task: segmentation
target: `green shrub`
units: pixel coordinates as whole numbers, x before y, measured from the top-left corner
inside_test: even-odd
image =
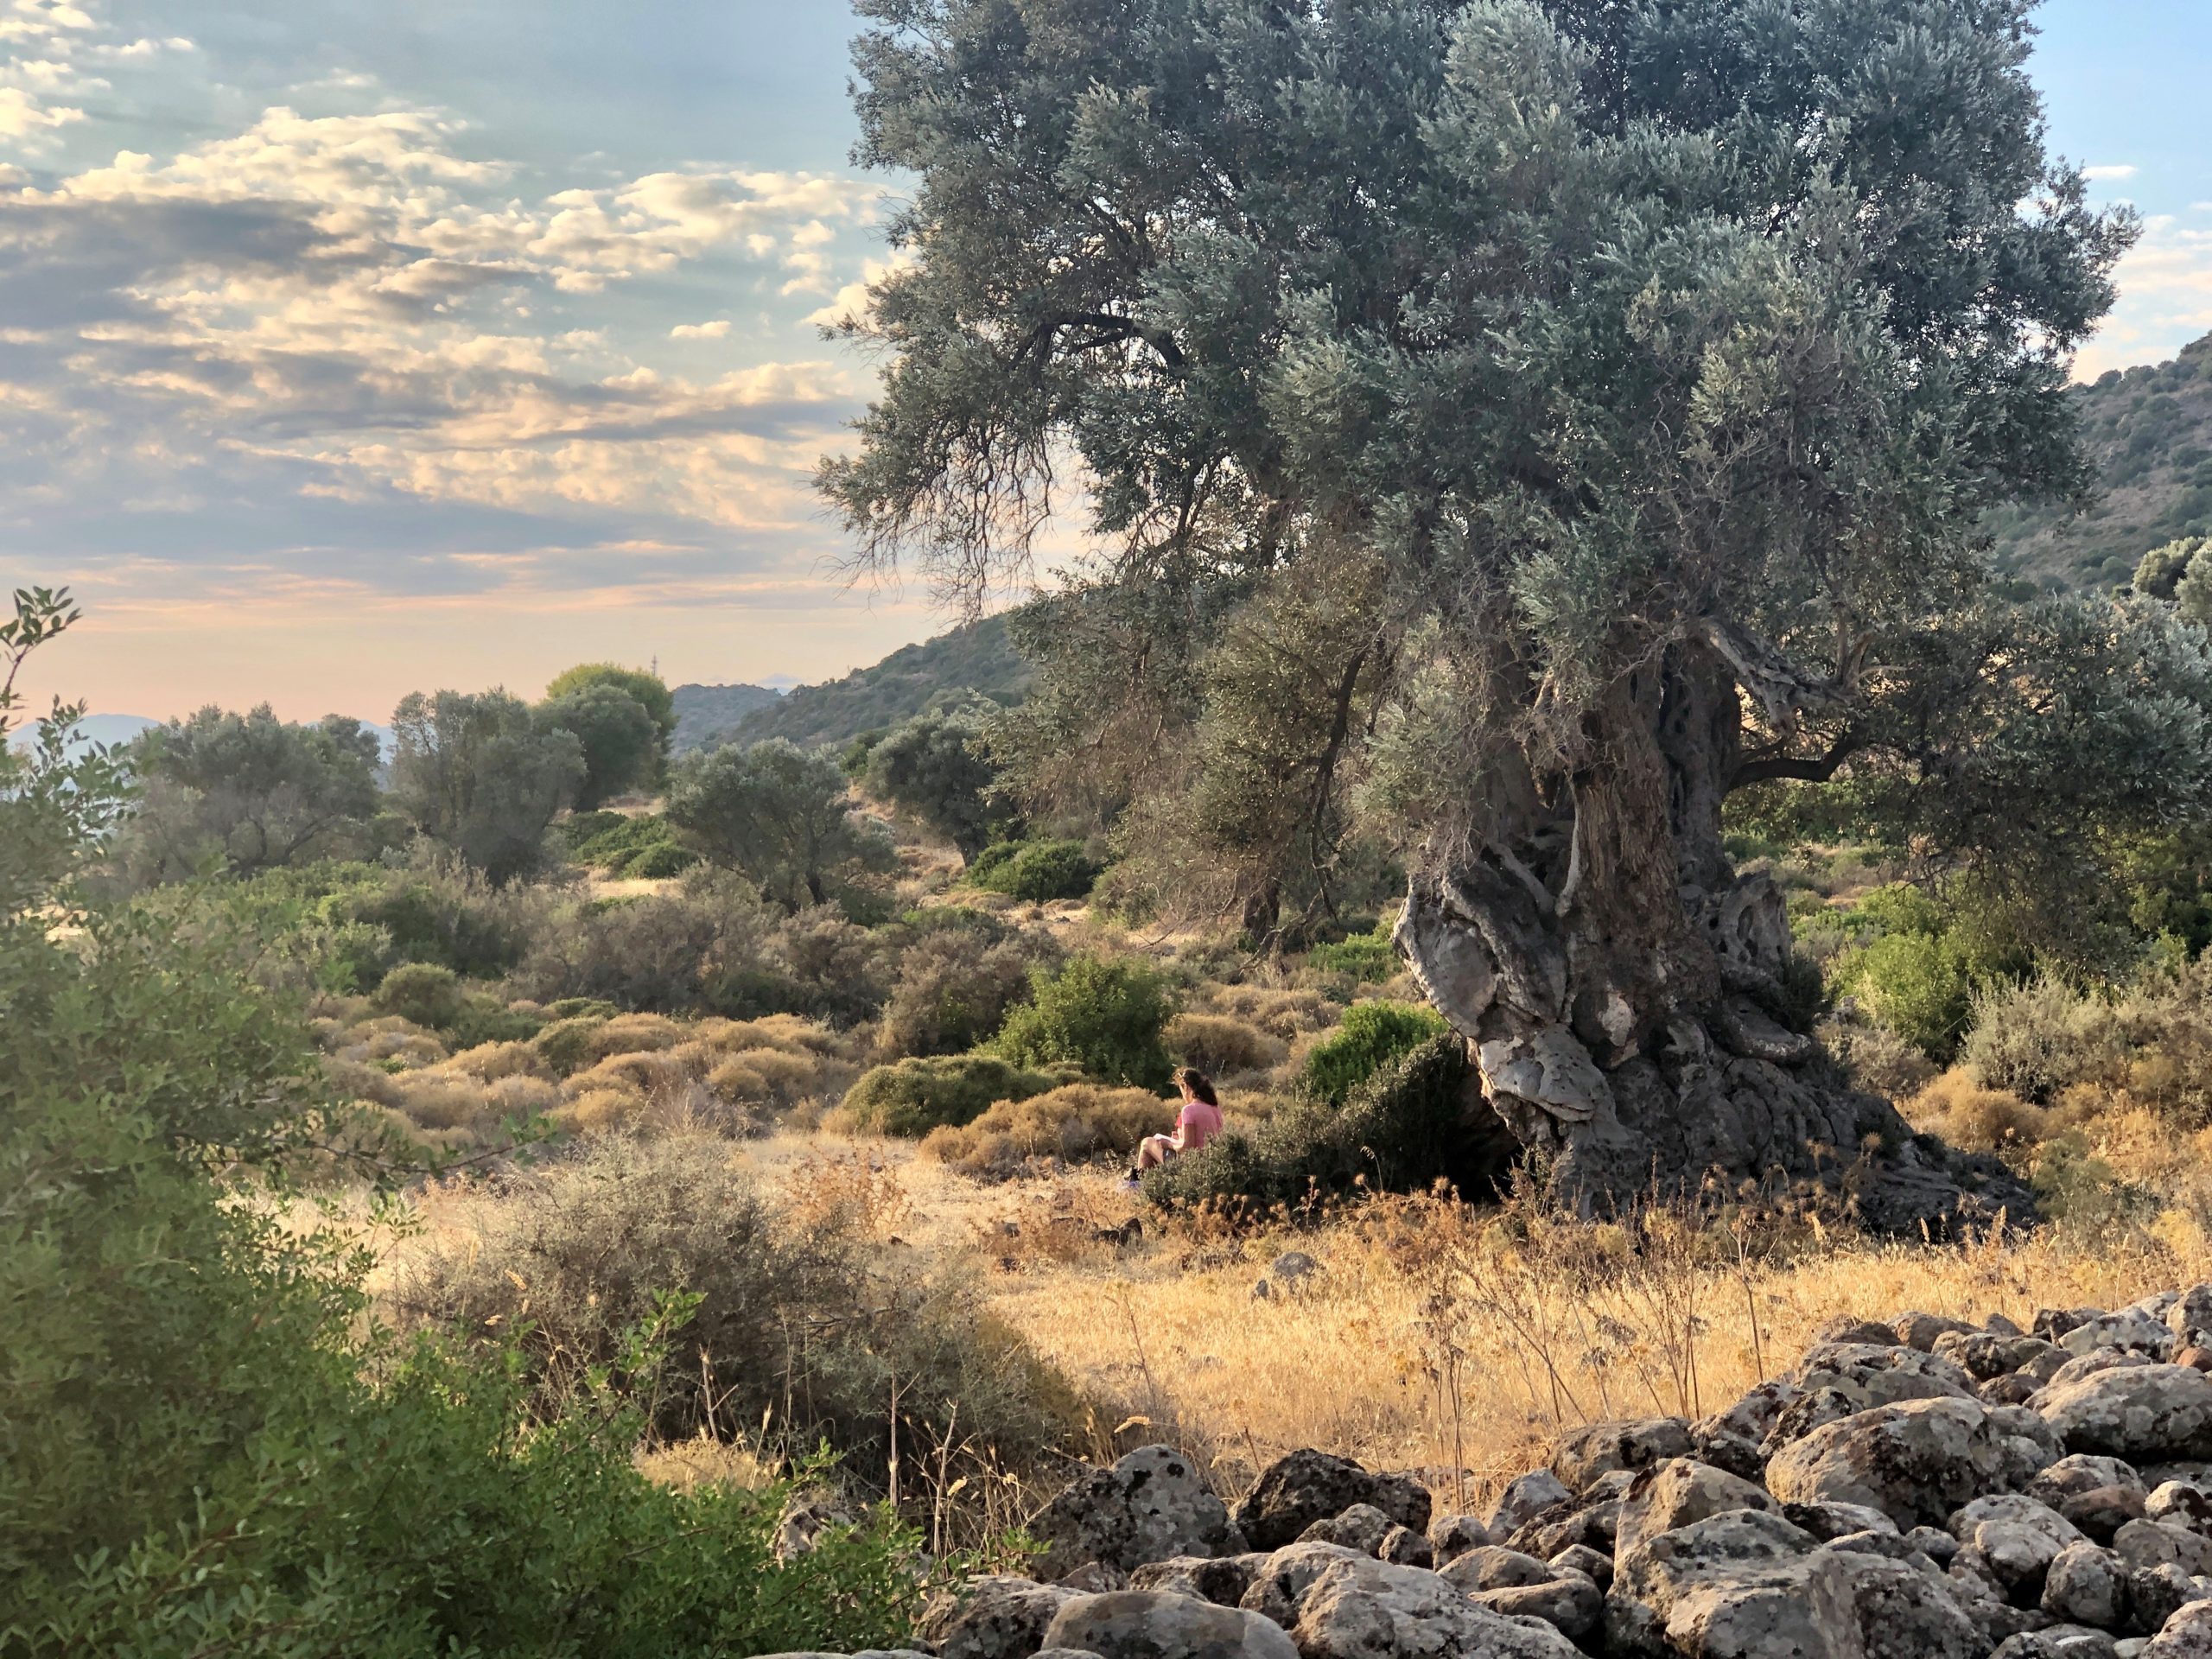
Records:
[[[1942,938],[1916,931],[1885,934],[1839,963],[1838,985],[1857,995],[1866,1014],[1905,1039],[1937,1063],[1948,1063],[1971,1017],[1974,984],[1959,951]]]
[[[2024,983],[2001,983],[1986,988],[1973,999],[1972,1026],[1961,1046],[1960,1059],[1977,1082],[1988,1088],[2006,1090],[2038,1104],[2050,1103],[2066,1087],[2079,1083],[2115,1084],[2125,1079],[2129,1043],[2114,1008],[2101,1000],[2082,995],[2055,979],[2038,979]]]
[[[913,1057],[963,1052],[995,1036],[1012,1008],[1032,994],[1031,969],[1038,951],[1031,941],[1013,936],[986,945],[976,934],[963,930],[942,930],[926,934],[901,954],[898,977],[879,1027],[879,1046],[885,1055]]]
[[[1386,917],[1369,933],[1353,936],[1339,942],[1316,945],[1307,957],[1310,965],[1324,972],[1344,975],[1361,983],[1381,983],[1392,978],[1400,971],[1401,964],[1392,938],[1394,922]]]
[[[435,1030],[449,1027],[460,1016],[465,1005],[464,994],[456,976],[449,968],[426,963],[406,963],[394,968],[384,976],[371,1001],[379,1012],[405,1019],[424,1029]]]
[[[997,1101],[1025,1099],[1045,1091],[1063,1079],[986,1054],[909,1058],[870,1069],[845,1096],[841,1108],[860,1129],[882,1135],[918,1139],[940,1126],[963,1126],[979,1117]]]
[[[1394,1058],[1354,1088],[1341,1109],[1317,1096],[1287,1103],[1251,1133],[1231,1129],[1201,1151],[1177,1158],[1144,1177],[1145,1195],[1158,1204],[1244,1201],[1263,1206],[1300,1203],[1314,1193],[1347,1195],[1363,1180],[1371,1189],[1410,1192],[1446,1179],[1471,1196],[1487,1192],[1508,1165],[1500,1143],[1473,1132],[1466,1111],[1472,1079],[1463,1041],[1443,1035]]]
[[[1087,898],[1101,874],[1100,867],[1086,855],[1082,843],[1071,839],[995,844],[979,852],[968,866],[965,878],[969,885],[1023,900],[1037,902]]]
[[[677,877],[696,867],[701,861],[697,855],[672,842],[665,842],[647,847],[635,854],[621,867],[620,874],[627,879],[663,880]]]
[[[355,923],[382,930],[390,941],[389,954],[355,985],[332,988],[366,990],[391,965],[417,961],[443,966],[465,977],[494,979],[516,966],[527,949],[544,899],[530,889],[496,890],[482,876],[464,868],[432,865],[403,870],[383,870],[364,866],[336,867],[325,874],[330,889],[315,906],[310,919],[335,928]]]
[[[1173,1071],[1161,1035],[1170,1011],[1161,976],[1141,965],[1078,956],[1057,972],[1035,974],[1031,1001],[1009,1014],[994,1046],[998,1053],[1017,1064],[1032,1066],[1072,1065],[1097,1082],[1164,1090]]]
[[[594,1654],[617,1659],[685,1659],[817,1646],[896,1645],[909,1634],[923,1583],[907,1567],[914,1541],[879,1516],[814,1554],[783,1563],[772,1550],[780,1491],[677,1493],[650,1484],[632,1463],[641,1424],[617,1379],[664,1364],[685,1302],[656,1300],[574,1409],[545,1410],[508,1351],[365,1337],[364,1260],[326,1234],[286,1226],[265,1185],[297,1147],[362,1146],[369,1125],[324,1108],[302,1012],[251,976],[271,943],[204,893],[174,890],[143,905],[75,912],[67,938],[53,928],[54,881],[87,849],[104,788],[98,764],[11,760],[5,697],[0,702],[0,1006],[8,1011],[8,1064],[0,1069],[0,1643],[10,1655],[378,1655],[385,1659]],[[886,1364],[915,1363],[912,1348],[892,1348]]]
[[[1402,1056],[1449,1031],[1447,1023],[1432,1009],[1398,1002],[1371,1001],[1348,1008],[1338,1028],[1308,1052],[1303,1078],[1306,1090],[1317,1100],[1340,1105],[1359,1084]]]

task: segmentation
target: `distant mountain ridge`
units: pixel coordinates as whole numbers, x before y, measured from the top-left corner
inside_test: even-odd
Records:
[[[671,745],[674,753],[680,753],[713,746],[749,715],[779,701],[782,694],[775,690],[749,683],[719,685],[688,683],[674,687],[671,693],[677,723]]]
[[[876,664],[833,682],[799,686],[779,696],[760,687],[677,687],[678,730],[674,747],[678,752],[731,743],[747,745],[780,736],[805,747],[847,743],[863,734],[885,729],[931,709],[983,697],[1006,706],[1021,702],[1029,691],[1034,671],[1012,646],[1003,614],[961,626],[928,641],[902,648]],[[756,704],[732,723],[687,742],[686,710],[708,707],[709,694],[724,698],[732,693],[757,693]],[[704,722],[696,720],[690,730],[698,732]]]
[[[2181,537],[2212,534],[2212,334],[2188,345],[2171,362],[2111,372],[2075,391],[2083,443],[2098,473],[2101,497],[2086,514],[2048,506],[2013,506],[1992,513],[1985,526],[1993,534],[2000,568],[2039,586],[2110,589],[2127,582],[2144,552]]]

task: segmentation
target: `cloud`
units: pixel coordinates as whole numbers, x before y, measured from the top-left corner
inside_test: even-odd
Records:
[[[2184,345],[2212,329],[2212,230],[2187,228],[2171,216],[2163,215],[2146,220],[2142,238],[2122,260],[2114,276],[2120,296],[2110,319],[2075,359],[2076,378],[2093,378],[2105,371],[2170,359]]]
[[[2088,166],[2082,169],[2084,178],[2092,181],[2114,181],[2128,180],[2135,176],[2139,169],[2135,164],[2107,164]]]
[[[135,533],[218,544],[323,548],[301,560],[346,563],[363,544],[422,539],[423,510],[437,509],[443,533],[604,543],[615,527],[747,537],[812,534],[811,467],[858,406],[845,370],[828,362],[764,363],[703,379],[662,374],[628,358],[602,328],[575,327],[566,296],[651,279],[712,256],[762,266],[788,283],[832,286],[838,230],[868,224],[880,194],[873,184],[830,175],[729,169],[653,172],[624,183],[528,195],[466,124],[429,109],[324,115],[276,105],[244,130],[165,156],[130,149],[62,178],[0,177],[0,499],[14,530],[65,527],[93,546],[123,544]],[[413,591],[432,579],[422,563],[383,564],[374,579]],[[720,319],[670,329],[677,339],[726,339],[732,324]]]

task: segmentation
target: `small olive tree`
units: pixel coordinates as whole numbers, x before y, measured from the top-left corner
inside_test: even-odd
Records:
[[[764,896],[792,910],[829,900],[835,890],[863,873],[887,869],[895,861],[889,841],[880,830],[855,818],[847,798],[847,781],[834,758],[778,739],[742,748],[727,747],[690,757],[675,768],[666,815],[689,844],[714,863],[742,874],[759,886]]]

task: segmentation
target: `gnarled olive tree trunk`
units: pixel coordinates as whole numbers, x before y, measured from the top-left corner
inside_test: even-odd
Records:
[[[1487,1109],[1548,1166],[1553,1196],[1588,1213],[1623,1209],[1647,1196],[1755,1183],[1767,1191],[1816,1184],[1847,1198],[1866,1224],[1885,1231],[1948,1229],[2005,1205],[2020,1217],[2028,1194],[1989,1160],[1961,1160],[1916,1138],[1890,1102],[1852,1089],[1813,1037],[1789,1028],[1784,982],[1792,944],[1783,895],[1770,877],[1734,872],[1721,845],[1720,807],[1738,772],[1740,707],[1734,670],[1712,646],[1693,640],[1670,646],[1656,669],[1631,673],[1585,721],[1593,760],[1553,779],[1525,772],[1491,802],[1483,848],[1414,875],[1395,936],[1429,998],[1471,1046]]]

